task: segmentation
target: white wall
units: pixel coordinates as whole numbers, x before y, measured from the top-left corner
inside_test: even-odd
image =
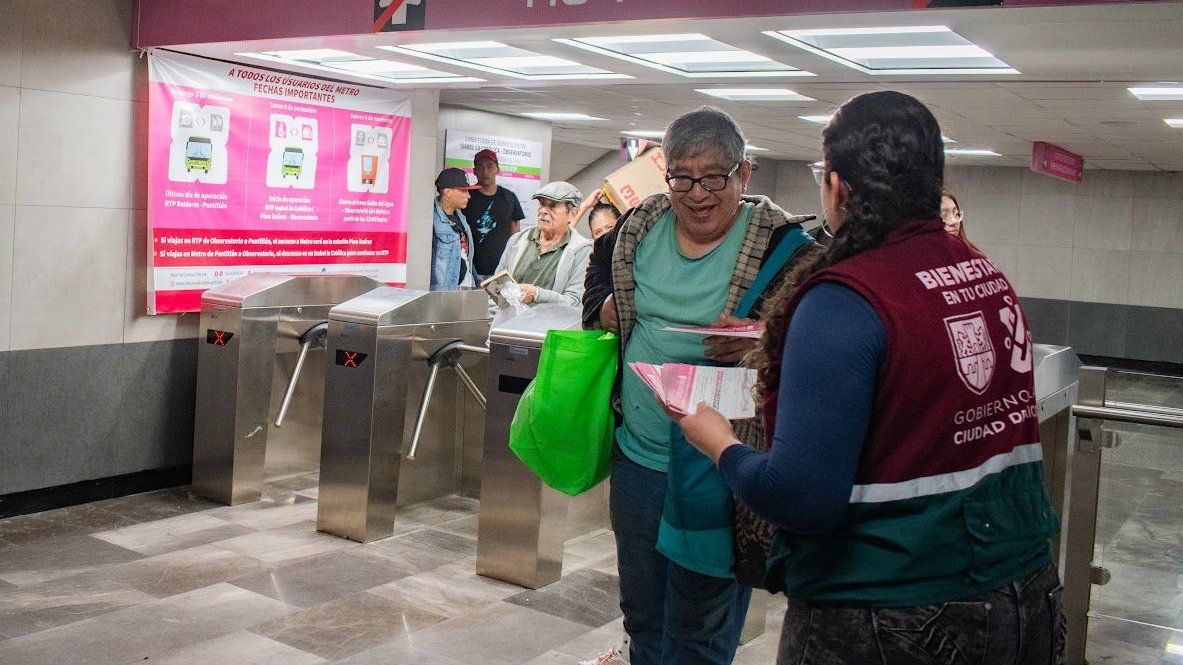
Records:
[[[147,61],[128,48],[132,0],[71,0],[55,3],[0,0],[0,156],[0,246],[0,351],[152,341],[196,337],[197,314],[146,316],[146,239]],[[408,265],[409,278],[427,282],[428,261],[421,248],[429,247],[431,183],[438,170],[436,156],[438,91],[413,92],[412,184],[427,182],[426,193],[412,195]]]
[[[54,4],[0,0],[0,153],[7,157],[0,164],[0,351],[8,350],[160,340],[196,336],[196,315],[146,317],[144,265],[146,208],[144,159],[136,159],[146,148],[146,63],[128,48],[131,0],[75,0]]]
[[[962,205],[968,237],[1003,269],[1023,297],[1183,309],[1183,173],[1086,170],[1083,184],[1072,184],[1018,168],[950,166],[945,180]],[[820,207],[817,188],[804,162],[782,162],[777,165],[776,202],[792,212],[816,213]]]
[[[572,179],[583,171],[594,162],[609,153],[616,155],[619,151],[562,142],[556,140],[552,142],[551,159],[551,179],[572,182]],[[585,191],[580,188],[586,195],[591,189]]]
[[[410,160],[410,208],[408,217],[407,286],[425,289],[429,287],[430,277],[431,229],[434,210],[434,181],[443,159],[437,159],[437,146],[442,143],[443,135],[439,128],[439,93],[436,89],[412,92],[412,134]]]

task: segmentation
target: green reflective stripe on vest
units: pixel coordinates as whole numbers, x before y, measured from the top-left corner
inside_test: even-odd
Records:
[[[788,596],[816,602],[850,603],[877,606],[908,606],[946,602],[991,591],[1036,570],[1051,560],[1049,537],[1059,529],[1059,520],[1052,510],[1043,487],[1042,463],[1036,462],[1007,467],[964,490],[893,501],[850,504],[846,526],[833,533],[800,538],[782,532],[789,551],[784,580]]]

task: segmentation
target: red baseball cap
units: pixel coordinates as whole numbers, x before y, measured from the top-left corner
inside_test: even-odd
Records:
[[[492,149],[483,149],[475,154],[473,160],[474,165],[479,161],[483,159],[489,159],[499,166],[499,162],[497,154]]]

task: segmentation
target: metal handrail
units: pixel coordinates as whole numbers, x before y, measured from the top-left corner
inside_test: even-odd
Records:
[[[1183,417],[1164,415],[1152,412],[1121,408],[1116,408],[1077,404],[1071,407],[1072,414],[1079,418],[1092,418],[1100,420],[1121,422],[1183,429]]]

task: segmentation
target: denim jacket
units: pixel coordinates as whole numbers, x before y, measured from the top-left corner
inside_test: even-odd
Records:
[[[450,220],[441,207],[437,198],[434,206],[431,269],[430,285],[432,289],[443,288],[455,288],[459,284],[462,260],[466,260],[469,267],[468,279],[472,280],[473,243],[470,230],[462,212],[457,210],[462,231],[467,241],[467,256],[462,258],[460,235],[454,229]]]

